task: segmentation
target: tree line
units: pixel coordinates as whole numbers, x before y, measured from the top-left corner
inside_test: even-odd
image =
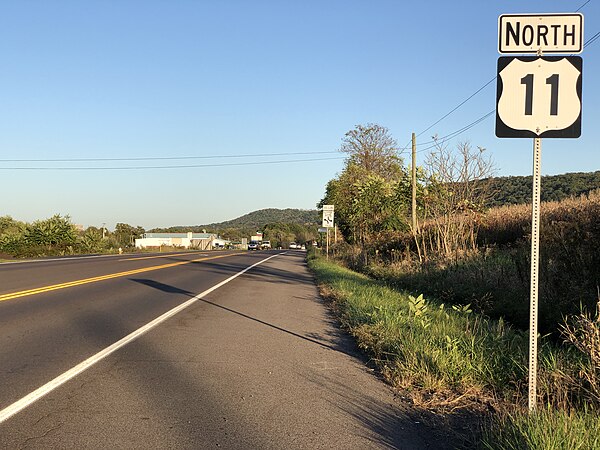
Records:
[[[344,136],[340,150],[349,154],[342,172],[326,184],[324,197],[318,205],[334,204],[335,218],[345,241],[334,250],[348,266],[413,292],[434,296],[443,302],[455,305],[467,304],[489,316],[508,318],[512,324],[525,328],[528,322],[528,304],[530,277],[531,206],[531,177],[493,178],[493,162],[484,149],[461,143],[452,149],[437,144],[426,157],[424,165],[416,169],[416,223],[412,222],[411,167],[404,165],[398,154],[398,147],[386,129],[378,125],[359,125]],[[540,272],[540,331],[554,332],[565,316],[576,314],[582,307],[592,311],[595,307],[600,269],[596,248],[600,238],[600,208],[599,171],[587,174],[576,173],[544,178],[542,185],[546,200],[542,205]]]
[[[571,197],[577,197],[600,188],[600,171],[585,173],[571,173],[549,176],[542,176],[541,185],[542,185],[541,196],[542,202],[559,201]],[[490,201],[489,206],[494,207],[507,205],[531,203],[532,195],[532,176],[512,176],[508,177],[498,177],[490,180],[491,188],[494,194]]]
[[[345,239],[349,244],[358,246],[364,264],[371,256],[385,249],[392,233],[409,233],[412,237],[409,253],[414,253],[422,261],[440,256],[447,258],[457,253],[463,253],[475,247],[478,227],[490,196],[490,178],[493,173],[493,163],[483,148],[474,148],[468,143],[460,143],[456,152],[439,142],[428,155],[424,165],[416,169],[416,192],[418,221],[413,223],[411,215],[412,205],[412,187],[411,168],[404,165],[397,143],[387,128],[374,124],[358,125],[344,136],[340,150],[348,155],[343,171],[327,184],[324,197],[317,206],[321,208],[326,204],[334,204],[336,221]]]
[[[146,232],[144,228],[123,223],[117,223],[113,232],[104,227],[90,226],[84,230],[79,228],[72,223],[69,216],[55,215],[49,218],[28,223],[16,220],[9,216],[0,216],[0,257],[38,257],[58,255],[109,253],[117,251],[120,247],[123,251],[135,249],[135,239],[140,238]],[[258,232],[262,232],[264,239],[270,240],[272,247],[287,247],[291,242],[308,243],[319,239],[318,226],[315,220],[306,224],[299,223],[271,222],[256,227],[250,226],[233,226],[215,229],[196,227],[175,227],[152,230],[156,232],[215,232],[225,239],[240,243],[243,238],[247,239]],[[284,214],[294,220],[292,210],[285,210]],[[316,217],[316,211],[310,211],[310,216],[304,214],[299,217]]]
[[[13,257],[37,257],[57,255],[85,254],[111,252],[120,248],[126,249],[135,246],[135,239],[141,237],[145,230],[141,227],[117,222],[114,232],[102,227],[91,226],[84,230],[78,229],[71,221],[69,216],[55,215],[49,218],[28,223],[16,220],[9,216],[0,217],[0,254]]]

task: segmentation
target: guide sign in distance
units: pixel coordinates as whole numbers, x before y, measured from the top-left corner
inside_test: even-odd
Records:
[[[582,88],[582,57],[576,56],[524,57],[499,57],[498,62],[496,122],[496,136],[502,138],[520,138],[525,137],[542,138],[577,138],[581,136]]]
[[[334,205],[323,205],[323,209],[322,226],[325,227],[329,228],[334,226]]]

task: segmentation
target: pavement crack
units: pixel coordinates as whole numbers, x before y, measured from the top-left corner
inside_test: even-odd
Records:
[[[59,423],[59,424],[46,430],[46,431],[39,435],[29,437],[24,440],[19,447],[19,450],[25,449],[29,444],[32,441],[42,439],[52,432],[62,427],[64,423]]]

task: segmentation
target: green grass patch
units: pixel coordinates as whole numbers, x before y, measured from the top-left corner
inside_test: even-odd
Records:
[[[470,396],[485,397],[510,389],[512,381],[526,378],[526,358],[527,334],[513,330],[501,321],[491,321],[473,314],[468,305],[448,307],[408,293],[395,290],[377,281],[322,259],[311,259],[309,264],[321,285],[326,296],[334,300],[342,324],[357,340],[360,347],[369,353],[387,379],[395,386],[416,391],[434,391],[442,393],[447,402]]]
[[[600,450],[600,418],[596,412],[585,411],[581,412],[558,410],[543,409],[532,414],[524,413],[505,414],[495,418],[490,427],[483,432],[481,447],[492,450],[512,450],[533,449],[556,450]]]
[[[332,301],[342,325],[355,337],[360,348],[366,351],[386,379],[394,386],[409,392],[416,404],[448,411],[460,407],[469,407],[486,403],[499,411],[513,411],[512,415],[502,414],[486,428],[484,444],[488,448],[596,448],[600,427],[598,411],[581,408],[585,401],[577,401],[580,386],[576,381],[582,362],[582,355],[556,345],[546,339],[540,339],[538,365],[538,398],[557,412],[546,411],[533,415],[520,412],[527,397],[527,367],[528,333],[510,328],[504,321],[488,319],[474,313],[468,305],[447,306],[441,303],[392,288],[384,282],[373,279],[321,258],[309,257],[309,266],[317,278],[322,294]],[[547,446],[551,436],[563,446]],[[581,446],[569,447],[572,442],[582,442]],[[575,429],[565,425],[570,421]]]

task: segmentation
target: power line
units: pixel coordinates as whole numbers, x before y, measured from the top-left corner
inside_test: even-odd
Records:
[[[100,162],[104,161],[108,162],[121,161],[144,161],[167,160],[182,160],[205,159],[228,158],[264,157],[277,156],[305,155],[326,154],[336,153],[339,151],[321,151],[317,152],[290,152],[274,153],[252,154],[226,155],[189,156],[159,157],[138,157],[116,158],[74,158],[52,159],[0,159],[0,162]]]
[[[494,114],[495,113],[495,109],[491,111],[480,117],[468,125],[447,135],[437,139],[420,144],[420,145],[435,144],[428,147],[419,150],[418,153],[434,148],[439,145],[443,144],[449,140],[454,138],[477,125]]]
[[[584,4],[579,7],[575,12],[578,12],[579,11],[588,4],[591,0],[587,0]]]
[[[487,118],[492,115],[495,111],[494,109],[470,124],[458,130],[438,139],[418,144],[420,146],[435,143],[435,145],[419,150],[419,153],[435,147],[440,142],[442,143],[455,137],[473,127]],[[493,78],[448,113],[416,136],[418,136],[427,131],[447,117],[459,108],[491,83],[497,79],[497,75]],[[584,44],[584,48],[589,46],[600,38],[600,32],[598,32]],[[592,0],[589,0],[576,11],[578,11]],[[401,150],[405,150],[409,147],[407,145]]]
[[[473,127],[479,123],[484,120],[495,112],[495,109],[494,109],[483,116],[477,119],[473,122],[466,126],[448,134],[444,136],[425,142],[420,143],[416,146],[421,146],[430,144],[451,139],[455,137]]]
[[[446,114],[431,125],[421,132],[417,134],[417,137],[421,135],[439,123],[458,109],[476,95],[480,92],[490,84],[496,80],[497,76],[496,76],[490,80],[475,92],[467,98],[460,103],[454,108]]]
[[[417,137],[428,131],[443,120],[449,116],[457,110],[471,99],[498,78],[495,76],[472,94],[443,116],[425,129],[416,135]],[[600,32],[591,38],[588,42],[584,43],[584,47],[589,45],[600,37]],[[577,12],[584,8],[591,0],[587,0],[575,11]],[[401,150],[406,150],[409,144],[408,144]]]
[[[70,171],[79,170],[83,171],[100,170],[98,171],[109,170],[113,171],[122,170],[135,170],[164,169],[179,169],[202,168],[227,167],[238,166],[267,165],[291,163],[297,163],[345,159],[345,157],[342,156],[338,157],[301,159],[291,160],[284,160],[253,162],[203,164],[180,165],[162,166],[124,166],[118,167],[114,166],[110,167],[0,167],[0,170],[16,170],[23,171],[27,170],[44,171],[50,171],[54,170],[65,171]]]
[[[594,42],[600,38],[600,32],[597,32],[596,34],[585,43],[584,44],[584,48],[587,47]]]

